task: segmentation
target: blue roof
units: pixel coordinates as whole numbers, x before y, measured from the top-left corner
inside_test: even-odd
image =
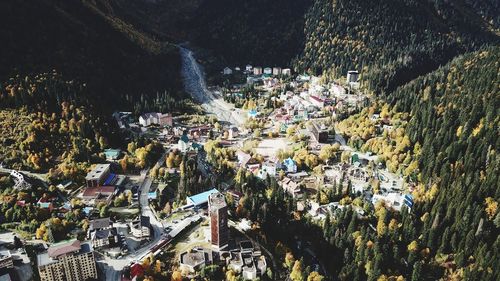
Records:
[[[105,181],[103,185],[108,185],[112,184],[114,180],[116,175],[111,173],[110,173],[108,177]]]
[[[207,202],[208,202],[208,198],[211,194],[218,193],[220,192],[217,189],[213,188],[213,189],[191,196],[188,196],[187,199],[187,203],[195,206],[203,204]]]
[[[148,195],[148,199],[155,199],[157,198],[157,194],[154,190],[154,192],[149,192]]]
[[[286,159],[283,161],[284,164],[288,166],[289,165],[295,165],[295,161],[291,158],[290,157]]]

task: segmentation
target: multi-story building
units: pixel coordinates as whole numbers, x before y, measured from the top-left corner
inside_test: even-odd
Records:
[[[224,195],[220,193],[214,193],[209,196],[208,201],[210,221],[211,239],[211,244],[219,250],[224,248],[228,246],[229,238],[228,222],[227,217],[228,211],[227,206]]]
[[[0,270],[2,269],[6,269],[13,268],[13,259],[10,253],[10,251],[6,250],[4,251],[0,251]]]
[[[97,164],[94,169],[87,174],[85,180],[86,178],[87,187],[97,187],[103,185],[107,178],[110,174],[110,164]]]
[[[72,240],[74,241],[65,242],[49,247],[48,251],[40,254],[37,257],[37,263],[40,279],[42,281],[83,281],[91,279],[97,279],[97,272],[95,258],[92,246],[88,243],[82,243],[77,240]]]

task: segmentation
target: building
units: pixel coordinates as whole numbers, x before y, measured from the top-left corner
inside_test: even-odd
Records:
[[[230,69],[232,68],[226,67],[223,69],[223,74],[226,75],[230,75],[234,72]]]
[[[268,174],[270,177],[274,177],[276,176],[277,168],[277,164],[270,161],[265,161],[262,165],[262,166],[259,172],[259,176],[261,179],[265,179],[267,176]]]
[[[273,67],[272,72],[272,74],[278,76],[276,75],[280,75],[282,74],[282,70],[281,67]]]
[[[283,165],[285,166],[287,172],[290,173],[296,173],[297,171],[297,166],[295,161],[291,158],[288,158],[283,161]]]
[[[160,113],[144,113],[146,114],[142,114],[139,118],[139,124],[144,127],[146,127],[155,124],[155,125],[164,126],[168,126],[172,127],[173,125],[173,118],[171,114],[167,113],[164,114]]]
[[[348,71],[347,76],[347,83],[356,83],[358,81],[359,75],[358,71],[354,71],[350,70],[352,71]]]
[[[104,183],[107,179],[110,174],[110,164],[97,164],[94,169],[93,169],[87,174],[85,179],[87,184],[87,187],[97,187],[103,185]]]
[[[37,263],[40,279],[42,281],[84,281],[90,279],[98,279],[94,253],[92,247],[89,243],[82,243],[76,239],[71,241],[55,244],[50,247],[47,252],[42,253],[37,256]]]
[[[134,237],[139,238],[146,238],[150,236],[151,234],[151,229],[150,218],[146,216],[141,215],[137,220],[130,222],[130,225],[131,233]]]
[[[104,152],[107,161],[111,161],[118,160],[120,158],[121,154],[121,150],[119,149],[105,149]]]
[[[302,193],[302,191],[299,185],[299,184],[287,177],[285,177],[280,183],[283,189],[288,193],[294,198],[299,198]]]
[[[207,202],[208,204],[208,199],[210,195],[215,194],[220,192],[217,189],[213,188],[213,189],[191,196],[188,196],[186,200],[187,201],[187,205],[190,205],[196,207],[201,207],[206,206]]]
[[[102,202],[107,204],[111,203],[112,198],[115,193],[116,189],[114,186],[97,186],[99,187],[94,187],[86,188],[82,194],[81,197],[85,204],[94,206]]]
[[[101,229],[91,232],[90,239],[91,242],[93,247],[96,248],[109,247],[113,247],[117,246],[119,242],[119,238],[118,233],[116,228],[112,227],[112,228],[105,229]]]
[[[253,71],[254,75],[262,75],[263,71],[262,72],[262,67],[257,66],[253,68]]]
[[[214,193],[209,196],[208,200],[210,223],[211,237],[210,241],[211,241],[212,246],[219,250],[224,248],[228,246],[229,240],[228,220],[227,217],[228,213],[227,206],[224,195],[220,193]]]
[[[112,223],[110,218],[101,218],[90,221],[87,236],[90,240],[94,248],[106,247],[107,246],[114,246],[118,244],[119,239],[118,234],[116,228],[112,227]]]
[[[269,75],[273,74],[272,73],[272,68],[268,67],[266,67],[265,69],[264,67],[263,73]]]
[[[291,70],[290,68],[286,68],[282,70],[282,75],[289,76],[291,76]]]
[[[309,102],[316,107],[321,109],[322,108],[325,106],[325,100],[313,95],[310,95],[309,98]]]
[[[213,259],[212,251],[198,248],[196,248],[189,251],[182,253],[179,258],[179,262],[181,270],[185,270],[191,273],[194,273],[200,270],[204,266],[212,263]]]
[[[252,65],[246,65],[245,70],[248,72],[252,72],[253,68]]]
[[[327,128],[323,125],[321,125],[316,122],[312,122],[312,124],[310,128],[310,131],[315,139],[318,143],[327,143],[329,138],[329,132]]]
[[[13,268],[13,259],[11,254],[9,250],[4,250],[6,251],[0,251],[0,270],[8,269]]]

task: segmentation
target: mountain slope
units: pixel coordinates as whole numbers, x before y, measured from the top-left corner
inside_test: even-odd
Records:
[[[397,86],[405,84],[413,79],[434,69],[450,60],[455,56],[468,50],[472,50],[485,43],[498,43],[498,36],[489,31],[480,17],[465,3],[457,4],[458,1],[435,1],[385,0],[366,1],[358,0],[347,1],[341,0],[317,0],[306,14],[305,33],[305,49],[296,62],[297,69],[309,70],[314,73],[329,72],[338,77],[343,75],[349,70],[354,69],[362,71],[364,86],[378,93],[394,90]]]
[[[500,214],[496,207],[500,199],[500,159],[497,154],[500,149],[499,127],[500,123],[500,63],[500,47],[491,47],[455,58],[451,63],[396,90],[390,97],[397,109],[412,113],[407,131],[413,143],[419,143],[422,147],[419,165],[422,179],[429,187],[432,183],[439,185],[439,191],[434,201],[417,205],[414,211],[416,219],[426,213],[430,216],[427,221],[413,221],[418,233],[422,234],[419,239],[419,245],[428,247],[437,260],[447,257],[458,269],[454,274],[462,274],[466,280],[499,280],[499,270],[489,270],[498,268],[500,240],[498,235],[500,226]]]
[[[304,15],[312,0],[298,0],[294,1],[282,0],[244,0],[240,1],[222,0],[213,1],[205,1],[201,4],[191,22],[195,36],[194,42],[200,46],[214,51],[225,58],[231,64],[243,64],[248,63],[266,65],[288,65],[292,58],[301,50],[304,39],[303,29]]]
[[[176,49],[155,41],[115,16],[109,5],[113,0],[84,1],[76,0],[61,1],[57,0],[13,0],[0,2],[0,33],[4,39],[0,59],[0,81],[5,81],[8,77],[18,74],[24,75],[46,72],[55,69],[67,79],[75,79],[87,84],[91,98],[98,98],[109,106],[115,107],[131,105],[125,100],[126,95],[130,101],[141,94],[154,94],[167,91],[175,95],[180,88],[179,72],[180,62]]]

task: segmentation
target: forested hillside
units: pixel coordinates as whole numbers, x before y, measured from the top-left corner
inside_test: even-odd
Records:
[[[422,181],[428,186],[435,182],[440,187],[436,199],[416,207],[415,213],[419,215],[429,214],[428,218],[418,228],[417,233],[421,233],[419,244],[429,247],[431,255],[438,261],[443,255],[450,254],[447,258],[456,270],[451,275],[464,276],[468,280],[500,280],[498,269],[500,259],[498,255],[500,248],[500,214],[497,209],[500,196],[500,159],[497,154],[500,148],[499,128],[500,124],[500,97],[499,93],[500,81],[500,47],[485,49],[456,58],[452,63],[430,74],[420,78],[397,90],[391,95],[392,103],[400,110],[411,112],[411,119],[406,130],[412,142],[421,144],[420,168]]]
[[[198,9],[196,16],[191,20],[196,45],[209,49],[224,57],[231,64],[243,64],[247,63],[269,65],[279,65],[286,66],[296,54],[300,52],[303,46],[304,38],[303,28],[304,22],[304,15],[312,1],[308,0],[297,0],[293,1],[283,0],[256,0],[248,1],[217,0],[213,1],[204,1]]]
[[[390,135],[383,138],[363,136],[364,113],[349,119],[349,129],[353,128],[362,135],[356,137],[366,144],[362,149],[371,151],[380,145],[391,148],[390,153],[400,151],[402,146],[406,148],[390,162],[402,159],[416,159],[416,165],[401,160],[400,165],[387,164],[390,168],[412,178],[412,192],[415,203],[411,211],[404,210],[400,213],[388,211],[379,204],[375,204],[375,216],[368,221],[357,219],[355,213],[347,210],[341,220],[327,218],[323,228],[323,238],[338,251],[335,255],[343,261],[339,268],[333,260],[330,265],[341,280],[399,280],[403,277],[409,280],[500,280],[498,274],[500,242],[500,214],[498,207],[500,197],[499,172],[500,164],[499,151],[500,101],[499,89],[500,83],[500,47],[489,47],[456,58],[450,63],[395,90],[390,96],[391,109],[382,108],[382,114],[405,125],[396,130],[397,137]],[[403,127],[405,132],[398,132]]]
[[[378,93],[394,90],[397,86],[402,85],[421,75],[431,71],[450,60],[458,54],[475,49],[482,44],[489,42],[498,42],[498,37],[493,32],[491,26],[466,3],[462,1],[448,1],[436,0],[430,1],[384,0],[367,1],[357,0],[346,1],[342,0],[317,0],[306,14],[305,31],[305,48],[296,63],[297,68],[316,73],[328,72],[338,77],[353,69],[361,71],[364,84],[367,88]],[[492,11],[479,5],[476,11]]]
[[[49,0],[13,0],[0,2],[0,34],[3,39],[0,61],[0,81],[5,81],[12,76],[19,74],[22,76],[50,72],[54,69],[68,80],[78,80],[87,85],[90,98],[99,99],[99,103],[111,109],[132,104],[138,101],[141,94],[155,96],[157,92],[177,95],[181,85],[179,77],[180,61],[176,48],[153,40],[119,18],[112,8],[115,0],[99,0],[95,1],[69,0],[65,1]]]

